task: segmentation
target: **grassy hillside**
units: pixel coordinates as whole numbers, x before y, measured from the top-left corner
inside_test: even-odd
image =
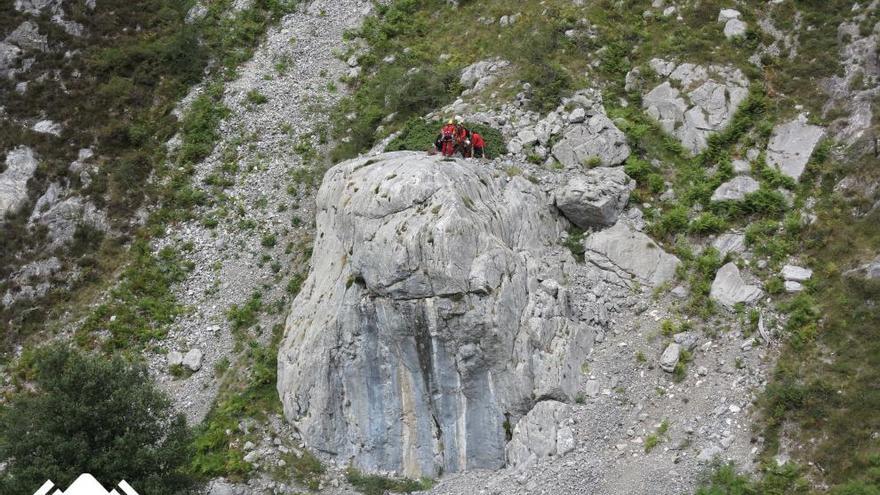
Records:
[[[880,223],[877,212],[855,218],[852,211],[866,200],[848,200],[833,191],[835,183],[848,174],[877,182],[876,157],[851,153],[829,141],[820,145],[799,185],[761,163],[752,171],[763,187],[737,207],[711,205],[710,193],[732,174],[729,163],[751,146],[765,147],[772,127],[800,111],[808,111],[813,122],[826,125],[841,114],[837,109],[822,113],[828,97],[821,92],[821,80],[842,71],[839,53],[848,38],[838,35],[838,26],[852,14],[852,2],[795,0],[773,8],[760,1],[736,5],[750,28],[744,38],[726,41],[717,20],[719,9],[733,6],[728,2],[707,0],[679,5],[677,15],[664,17],[645,0],[596,0],[577,7],[571,1],[547,0],[542,2],[462,1],[457,8],[439,0],[400,0],[384,8],[357,33],[371,48],[359,60],[365,71],[351,84],[355,94],[338,109],[336,135],[351,138],[336,151],[341,158],[365,149],[393,130],[413,127],[405,122],[450,102],[460,91],[453,74],[474,61],[497,56],[514,62],[513,78],[537,88],[531,107],[539,112],[556,106],[560,98],[576,88],[592,86],[603,89],[608,113],[628,136],[635,153],[626,164],[626,171],[640,182],[634,199],[653,205],[645,211],[652,233],[685,261],[679,276],[689,281],[693,293],[685,310],[711,323],[720,317],[708,297],[709,285],[721,261],[711,250],[695,257],[692,245],[703,237],[737,227],[745,230],[751,250],[768,261],[767,268],[758,271],[778,308],[787,316],[781,321],[783,349],[774,377],[760,400],[763,418],[755,432],[767,438],[763,474],[756,480],[740,477],[728,467],[719,471],[703,493],[806,493],[824,486],[836,486],[835,493],[877,493],[880,449],[878,403],[878,285],[842,276],[843,271],[873,257],[880,249]],[[711,138],[709,150],[692,157],[640,110],[640,95],[624,92],[624,77],[631,68],[643,67],[653,56],[705,64],[729,64],[742,69],[752,83],[750,95],[727,130]],[[747,61],[760,44],[770,44],[774,39],[756,26],[760,18],[768,18],[783,32],[797,36],[797,55],[763,56],[761,69]],[[783,294],[777,269],[794,254],[814,268],[817,275],[804,293],[794,296]],[[779,470],[772,460],[782,441],[797,465]],[[808,224],[801,212],[808,198],[817,197],[817,222]],[[659,201],[665,181],[673,182],[677,200]],[[880,18],[875,11],[858,28],[867,35]],[[500,16],[519,16],[513,26],[499,26]],[[793,206],[789,206],[780,188],[792,194]],[[498,101],[513,96],[499,89]],[[876,111],[872,133],[878,134]],[[707,171],[718,164],[718,174]]]

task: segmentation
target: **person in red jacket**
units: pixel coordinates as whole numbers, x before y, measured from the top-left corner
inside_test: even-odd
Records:
[[[437,152],[441,152],[445,156],[451,156],[454,154],[456,145],[456,139],[458,130],[454,121],[450,119],[442,128],[434,143],[435,149]]]
[[[471,143],[472,147],[470,156],[473,158],[487,158],[484,148],[485,148],[485,142],[483,138],[480,134],[476,132],[471,132]]]

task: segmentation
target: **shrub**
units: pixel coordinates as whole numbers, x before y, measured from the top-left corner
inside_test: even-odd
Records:
[[[418,481],[404,478],[391,478],[375,475],[367,475],[362,473],[353,467],[349,467],[346,473],[347,481],[354,486],[356,490],[367,495],[381,495],[388,492],[403,493],[426,490],[432,486],[433,482],[429,479],[423,479]]]
[[[585,249],[583,243],[585,232],[581,229],[573,225],[568,232],[568,236],[564,242],[564,246],[570,250],[575,259],[579,262],[584,262]]]
[[[727,227],[727,222],[721,217],[710,212],[702,213],[702,214],[690,222],[688,229],[689,232],[695,234],[707,234],[723,232]]]
[[[189,445],[191,434],[182,415],[175,412],[168,398],[153,384],[145,367],[128,362],[119,357],[108,359],[93,357],[60,345],[38,351],[28,372],[35,389],[34,393],[23,391],[16,393],[0,415],[0,457],[8,463],[0,478],[2,493],[29,493],[49,479],[60,486],[67,486],[82,473],[90,473],[104,483],[113,483],[124,479],[142,493],[166,495],[187,493],[194,481],[182,471],[190,456]]]

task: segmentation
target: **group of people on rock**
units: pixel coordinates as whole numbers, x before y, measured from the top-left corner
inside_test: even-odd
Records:
[[[434,143],[434,153],[438,152],[445,156],[452,156],[459,154],[465,158],[487,158],[485,151],[485,142],[483,137],[478,133],[467,129],[463,124],[461,117],[456,117],[449,120],[443,126]]]

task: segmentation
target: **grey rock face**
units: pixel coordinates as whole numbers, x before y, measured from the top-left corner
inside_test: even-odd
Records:
[[[738,176],[720,185],[713,193],[710,201],[740,201],[744,199],[746,195],[750,194],[758,190],[761,185],[754,179],[747,176]]]
[[[677,63],[655,58],[649,64],[659,75],[668,79],[643,96],[643,107],[650,116],[657,120],[665,131],[677,137],[687,149],[696,154],[706,148],[709,135],[723,129],[728,125],[740,103],[745,99],[748,93],[748,81],[739,69],[715,65],[706,67],[689,63]],[[672,85],[672,81],[684,88],[684,93]]]
[[[783,174],[796,180],[800,178],[815,147],[825,134],[825,128],[808,124],[805,117],[802,115],[796,119],[784,124],[778,125],[774,129],[767,148],[767,164],[777,167]]]
[[[594,114],[585,123],[571,126],[565,132],[562,138],[552,149],[553,156],[561,163],[567,167],[571,168],[583,166],[593,160],[598,160],[598,164],[602,166],[613,166],[622,163],[630,154],[630,149],[626,141],[626,137],[605,114]]]
[[[26,147],[20,147],[7,153],[6,160],[6,169],[0,176],[0,221],[8,213],[18,211],[27,199],[27,182],[33,176],[38,164],[37,160],[32,150]]]
[[[557,206],[570,221],[579,227],[585,229],[593,227],[613,225],[626,205],[631,192],[636,186],[635,182],[631,179],[619,168],[600,167],[587,171],[583,176],[574,176],[563,186],[558,189],[555,194],[555,202]]]
[[[616,271],[627,278],[635,278],[640,282],[655,286],[670,280],[674,277],[676,268],[680,262],[675,256],[667,253],[645,234],[633,230],[624,222],[619,222],[613,227],[593,234],[585,240],[586,255],[589,260],[601,267]]]
[[[741,275],[739,270],[735,264],[731,262],[726,264],[719,269],[713,282],[710,291],[710,298],[728,308],[732,308],[739,303],[743,303],[748,305],[753,304],[759,300],[762,295],[762,291],[758,286],[746,284]]]
[[[565,424],[571,415],[571,406],[557,401],[548,400],[539,402],[526,416],[519,421],[513,431],[512,438],[506,449],[508,462],[513,466],[536,462],[543,458],[565,454],[575,447],[572,429]]]
[[[659,364],[662,370],[671,373],[673,372],[680,358],[681,350],[681,346],[677,343],[671,343],[665,349],[661,356]]]
[[[505,421],[515,422],[530,410],[536,398],[572,400],[580,382],[580,367],[592,343],[592,329],[573,318],[568,289],[554,281],[563,281],[562,263],[573,261],[566,252],[551,257],[548,245],[560,236],[565,223],[552,209],[548,195],[520,176],[509,181],[470,161],[451,161],[407,151],[347,161],[329,170],[317,195],[317,231],[311,272],[292,306],[278,360],[278,389],[286,415],[310,446],[350,461],[363,471],[391,471],[415,477],[479,468],[497,468],[505,464]]]

